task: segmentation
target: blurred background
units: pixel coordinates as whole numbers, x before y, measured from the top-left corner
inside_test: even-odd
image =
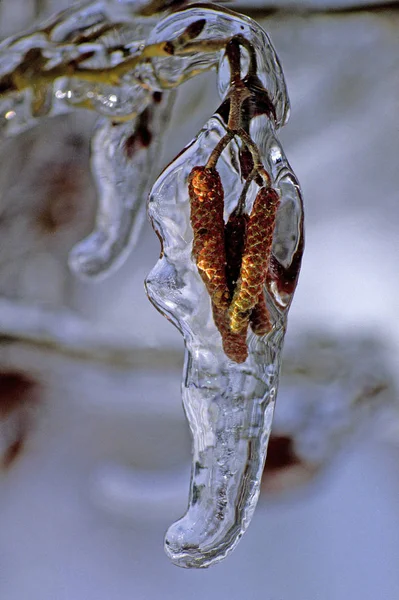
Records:
[[[68,250],[93,229],[96,200],[89,164],[89,142],[96,117],[84,112],[42,121],[39,126],[1,144],[0,157],[0,598],[6,600],[238,599],[293,600],[394,600],[399,597],[399,421],[398,398],[399,373],[398,188],[399,148],[399,5],[362,2],[248,1],[230,5],[257,19],[271,36],[285,72],[292,105],[291,120],[280,134],[286,153],[302,185],[306,211],[306,247],[301,276],[289,319],[281,384],[260,501],[251,527],[232,556],[205,572],[184,571],[170,564],[163,552],[163,532],[186,508],[190,467],[190,437],[179,398],[183,350],[181,335],[148,303],[142,282],[159,255],[159,242],[147,223],[131,257],[116,274],[97,284],[81,283],[67,269]],[[219,103],[212,73],[182,86],[159,164],[160,169],[190,140]],[[3,38],[72,3],[53,0],[1,0],[0,31]]]

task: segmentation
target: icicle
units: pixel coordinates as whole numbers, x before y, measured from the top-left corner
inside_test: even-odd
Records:
[[[183,567],[206,567],[224,558],[236,545],[248,526],[257,502],[274,408],[287,313],[298,275],[302,250],[302,202],[298,184],[275,134],[275,127],[285,122],[288,111],[288,101],[280,67],[269,41],[261,28],[249,20],[230,16],[228,12],[220,14],[213,9],[193,8],[169,17],[171,28],[175,19],[180,20],[183,12],[206,19],[202,37],[206,36],[209,16],[212,36],[222,37],[238,30],[238,35],[229,43],[220,63],[219,85],[224,94],[223,104],[194,140],[163,172],[152,189],[149,205],[150,218],[162,244],[162,255],[146,280],[148,295],[156,307],[176,325],[184,336],[186,352],[183,380],[183,403],[193,436],[193,463],[188,510],[184,516],[168,529],[164,548],[174,563]],[[257,259],[251,262],[264,284],[265,304],[257,285],[243,329],[236,333],[226,319],[241,288],[232,273],[239,272],[243,280],[246,254]],[[227,286],[230,291],[230,310],[225,310],[220,258],[215,259],[214,246],[220,247],[220,236],[225,236]],[[261,225],[259,206],[255,201],[257,196],[269,206],[267,242],[250,228],[251,219]],[[173,76],[184,77],[192,70],[193,63],[178,70],[176,62]],[[206,203],[214,213],[212,222],[203,216]],[[225,227],[219,221],[220,202],[223,202],[224,221],[231,223]],[[252,41],[247,40],[236,23],[243,23]],[[260,257],[255,254],[258,241],[262,252],[270,255]],[[243,249],[237,266],[235,255],[240,244]],[[246,214],[247,225],[234,220]],[[251,318],[255,334],[247,327]],[[259,305],[258,312],[251,317],[251,311]]]
[[[111,268],[115,269],[123,262],[131,250],[140,232],[145,216],[145,206],[151,180],[157,165],[156,159],[159,152],[163,128],[168,119],[170,107],[170,92],[156,95],[156,101],[133,120],[117,124],[105,119],[98,129],[93,139],[92,150],[92,169],[98,191],[99,205],[95,230],[90,236],[75,246],[70,255],[70,267],[82,277],[96,277],[106,275]]]

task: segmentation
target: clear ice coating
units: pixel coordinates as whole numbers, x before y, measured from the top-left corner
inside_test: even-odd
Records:
[[[285,122],[288,114],[288,101],[282,71],[269,39],[256,23],[232,13],[202,6],[184,10],[158,24],[152,35],[172,30],[174,18],[181,28],[183,17],[202,19],[206,22],[198,40],[236,39],[236,47],[218,49],[218,79],[223,103],[196,137],[163,172],[154,185],[149,199],[149,215],[162,244],[162,254],[146,281],[147,292],[152,302],[183,333],[186,349],[182,389],[184,407],[193,437],[193,459],[188,508],[186,514],[168,529],[165,540],[166,553],[180,567],[206,567],[221,560],[235,547],[250,523],[258,498],[275,403],[287,314],[298,276],[303,246],[303,220],[301,195],[298,184],[275,133],[276,129]],[[248,330],[245,339],[247,357],[230,358],[226,349],[229,333],[217,322],[219,296],[211,294],[213,281],[207,280],[196,253],[201,233],[206,237],[212,224],[207,221],[202,230],[193,217],[198,201],[193,191],[193,175],[200,166],[212,180],[216,169],[224,191],[223,215],[225,224],[237,208],[250,219],[255,212],[255,200],[260,188],[278,191],[279,201],[267,274],[258,273],[259,278],[264,277],[264,291],[270,326],[267,332],[259,335]],[[194,62],[174,60],[172,77],[177,80],[208,65],[209,57],[198,54]],[[160,79],[167,78],[167,66],[157,59],[156,71]],[[201,198],[213,202],[221,187],[216,185]],[[216,253],[208,271],[210,279],[220,268]],[[225,312],[228,316],[235,297]],[[239,282],[245,275],[241,269]]]
[[[148,194],[149,179],[153,176],[163,128],[169,114],[171,102],[170,92],[158,96],[157,104],[151,104],[138,116],[126,122],[114,123],[107,119],[103,119],[93,137],[92,146],[92,172],[94,176],[98,194],[98,207],[95,231],[90,236],[75,246],[70,253],[69,264],[73,271],[84,277],[97,277],[109,273],[111,269],[115,269],[122,263],[136,241],[145,218],[145,204]]]
[[[95,231],[71,251],[70,266],[83,277],[99,277],[120,264],[136,239],[143,217],[143,208],[158,153],[158,147],[173,99],[171,90],[202,72],[216,67],[221,104],[198,135],[158,177],[150,195],[148,212],[162,245],[162,255],[145,282],[150,300],[183,333],[186,349],[183,383],[183,402],[193,437],[193,461],[189,505],[185,516],[169,528],[165,542],[166,552],[175,564],[185,567],[205,567],[221,560],[234,548],[248,526],[256,505],[272,422],[287,315],[299,272],[303,245],[303,219],[300,189],[275,133],[288,119],[289,105],[282,69],[267,34],[251,19],[210,4],[197,4],[165,15],[174,2],[154,0],[148,4],[106,0],[81,4],[56,16],[36,30],[5,40],[0,46],[0,137],[15,134],[36,124],[43,116],[52,116],[78,109],[88,109],[102,115],[92,142],[92,169],[100,198]]]

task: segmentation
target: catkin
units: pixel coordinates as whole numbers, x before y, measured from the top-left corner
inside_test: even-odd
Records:
[[[235,210],[230,216],[228,221],[224,229],[224,238],[226,258],[226,272],[227,284],[229,292],[229,302],[232,298],[240,272],[243,251],[245,243],[246,229],[249,216],[245,214],[238,214]],[[226,355],[232,360],[238,363],[244,362],[248,355],[246,339],[246,330],[237,333],[233,333],[230,328],[228,311],[213,306],[213,315],[215,323],[221,335],[223,348]]]
[[[250,216],[233,211],[226,225],[223,220],[224,200],[223,186],[219,175],[215,168],[195,167],[189,176],[189,193],[191,209],[191,223],[193,231],[193,255],[200,275],[204,282],[211,299],[214,322],[221,335],[224,352],[232,360],[238,363],[244,362],[248,355],[246,337],[249,322],[254,333],[262,336],[271,330],[271,323],[263,292],[270,260],[274,228],[279,199],[277,192],[271,188],[263,188],[258,193]]]
[[[189,179],[189,194],[191,210],[191,223],[194,237],[193,242],[193,253],[199,273],[215,306],[222,309],[227,309],[229,302],[229,294],[226,276],[226,257],[224,239],[224,222],[223,218],[224,204],[224,193],[219,173],[213,168],[198,166],[191,171]]]
[[[243,253],[245,244],[246,233],[249,217],[246,213],[240,214],[234,211],[230,216],[225,226],[225,240],[226,262],[227,262],[226,269],[227,283],[230,295],[230,301],[233,297],[234,293],[238,279],[239,279]]]
[[[232,299],[240,273],[249,217],[247,214],[234,211],[230,216],[225,228],[225,243],[227,264],[226,268],[227,282],[230,294],[230,299]],[[271,330],[271,325],[270,318],[264,295],[262,290],[257,303],[251,313],[249,321],[253,332],[258,335],[264,335]],[[228,327],[229,339],[229,347],[235,343],[240,348],[242,344],[242,333],[245,341],[247,328],[245,328],[239,334],[231,332],[230,327]],[[224,331],[225,338],[228,332]]]
[[[237,363],[241,363],[245,361],[248,355],[248,352],[246,338],[246,330],[236,333],[232,332],[229,325],[228,311],[218,308],[213,304],[212,306],[214,322],[221,335],[223,348],[224,352],[230,359]]]
[[[261,336],[266,334],[270,332],[272,328],[269,311],[267,307],[265,297],[263,291],[262,291],[257,303],[253,309],[250,316],[250,325],[252,330],[256,335]]]
[[[248,325],[252,309],[257,305],[266,279],[270,258],[277,210],[279,203],[278,193],[272,188],[262,188],[257,194],[248,223],[247,232],[240,273],[240,277],[236,287],[229,311],[230,319],[230,329],[235,333],[245,330]]]

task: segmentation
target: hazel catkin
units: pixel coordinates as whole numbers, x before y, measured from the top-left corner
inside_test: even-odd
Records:
[[[191,223],[193,231],[193,254],[199,273],[214,304],[217,308],[227,309],[229,302],[229,295],[226,277],[226,257],[224,239],[224,221],[223,217],[224,205],[224,194],[220,176],[216,169],[197,166],[192,169],[189,178],[189,194],[191,210]]]
[[[242,260],[239,280],[229,310],[231,331],[236,333],[247,328],[252,311],[258,303],[266,279],[271,253],[277,209],[279,204],[279,196],[273,188],[261,188],[258,193],[254,203],[248,223],[245,245]]]
[[[267,307],[265,297],[262,290],[257,303],[253,309],[250,315],[250,325],[252,330],[256,335],[261,336],[266,334],[270,332],[272,328],[269,311]]]

